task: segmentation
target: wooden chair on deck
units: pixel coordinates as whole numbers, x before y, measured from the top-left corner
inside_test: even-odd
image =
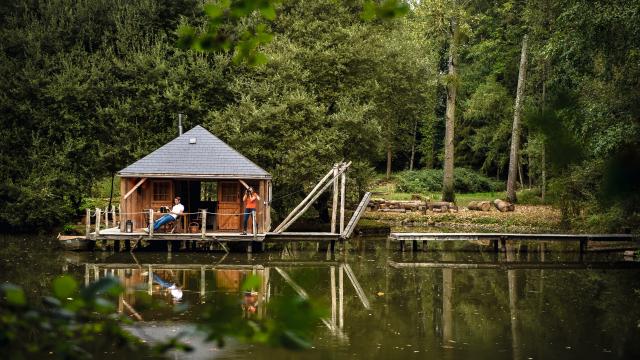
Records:
[[[165,232],[172,233],[177,233],[184,232],[182,228],[182,223],[183,219],[181,218],[185,215],[180,214],[174,221],[164,225],[165,226],[169,229]]]

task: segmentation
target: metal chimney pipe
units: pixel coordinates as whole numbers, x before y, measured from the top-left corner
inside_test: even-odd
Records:
[[[183,131],[182,122],[182,115],[184,115],[180,113],[178,114],[179,116],[179,122],[178,126],[179,130],[179,136],[182,135]]]

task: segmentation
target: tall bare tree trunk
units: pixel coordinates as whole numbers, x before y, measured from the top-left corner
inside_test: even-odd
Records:
[[[391,171],[392,153],[392,149],[390,143],[387,147],[387,161],[386,174],[386,178],[389,179],[391,175]]]
[[[416,119],[414,123],[413,137],[412,142],[411,150],[410,163],[409,170],[412,171],[414,167],[415,151],[416,142],[417,134],[418,120]]]
[[[518,169],[518,155],[520,143],[520,132],[521,112],[524,95],[527,60],[527,35],[525,35],[523,40],[518,82],[517,89],[516,100],[514,110],[514,117],[512,131],[509,167],[507,183],[507,200],[513,203],[517,202],[516,193],[516,181]]]
[[[444,161],[444,172],[443,181],[442,200],[452,202],[455,200],[454,185],[454,137],[455,111],[457,91],[457,73],[456,69],[457,63],[457,53],[458,31],[456,21],[454,18],[451,22],[451,37],[449,47],[448,72],[447,92],[446,115],[444,148],[445,152]]]
[[[546,139],[543,138],[542,141],[541,167],[541,200],[543,204],[545,202],[546,188]],[[546,103],[546,85],[547,67],[547,63],[545,59],[543,66],[543,71],[542,94],[542,110],[544,114]]]

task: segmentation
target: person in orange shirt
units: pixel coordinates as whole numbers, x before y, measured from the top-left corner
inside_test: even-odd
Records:
[[[261,200],[258,194],[254,192],[252,187],[248,187],[243,197],[243,200],[245,207],[243,222],[243,229],[242,234],[245,235],[247,234],[246,229],[247,231],[247,223],[250,216],[251,216],[255,219],[256,210],[257,206],[257,201]]]

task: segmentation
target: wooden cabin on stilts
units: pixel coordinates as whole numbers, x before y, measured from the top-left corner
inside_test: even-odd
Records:
[[[202,127],[196,126],[148,155],[119,171],[121,196],[117,216],[115,208],[95,211],[87,210],[86,219],[86,234],[84,238],[59,237],[63,245],[69,249],[80,249],[84,243],[100,240],[132,241],[136,244],[141,240],[158,240],[167,242],[167,248],[170,252],[173,241],[195,244],[218,243],[225,251],[227,242],[246,242],[248,252],[252,252],[252,244],[267,241],[329,241],[332,251],[336,242],[349,238],[369,201],[371,194],[367,192],[349,221],[345,224],[346,172],[351,163],[337,163],[279,225],[271,230],[272,175],[267,172]],[[331,232],[286,232],[288,228],[331,186],[333,192],[331,226]],[[243,219],[246,212],[243,203],[243,195],[250,186],[261,197],[257,204],[255,216],[251,216],[243,233]],[[174,221],[154,230],[154,223],[170,210],[176,197],[180,197],[184,212]],[[109,213],[113,222],[109,228]]]

